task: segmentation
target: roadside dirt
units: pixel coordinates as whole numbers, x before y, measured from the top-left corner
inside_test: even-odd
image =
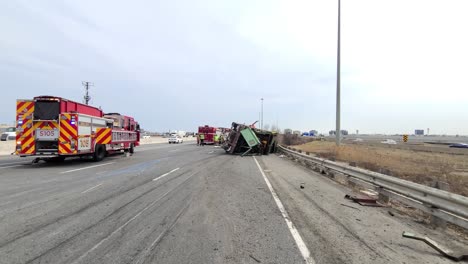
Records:
[[[422,151],[399,149],[394,149],[376,146],[349,144],[345,144],[337,148],[333,142],[319,141],[315,141],[293,147],[297,149],[315,154],[319,157],[324,158],[352,163],[359,167],[386,174],[429,186],[435,187],[437,185],[441,188],[461,195],[468,196],[468,160],[466,155],[456,155],[452,154]]]

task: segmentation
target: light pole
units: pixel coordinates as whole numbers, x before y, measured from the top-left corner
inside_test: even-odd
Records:
[[[336,138],[336,145],[339,146],[340,144],[341,139],[340,116],[340,12],[341,0],[338,0],[338,28],[337,49],[337,88],[336,95],[336,128],[335,132]]]
[[[261,98],[261,128],[263,131],[263,100],[265,99]]]

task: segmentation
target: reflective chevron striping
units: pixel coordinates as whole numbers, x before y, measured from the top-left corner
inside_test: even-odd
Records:
[[[112,135],[112,129],[108,128],[98,128],[96,132],[96,144],[109,144],[111,143]]]

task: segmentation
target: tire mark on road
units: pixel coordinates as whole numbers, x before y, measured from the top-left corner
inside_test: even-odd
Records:
[[[144,263],[148,260],[148,256],[151,252],[163,239],[174,227],[177,223],[180,218],[187,210],[191,204],[192,203],[192,199],[190,198],[188,203],[179,211],[169,226],[165,229],[160,234],[145,251],[145,252],[141,258],[135,263],[139,264]]]
[[[73,217],[83,212],[92,207],[93,207],[117,197],[125,195],[133,190],[138,188],[148,183],[152,183],[152,179],[150,179],[134,186],[127,188],[121,192],[115,193],[111,195],[95,201],[90,203],[67,215],[63,215],[43,224],[32,227],[28,230],[21,233],[14,238],[11,239],[0,244],[0,249],[7,245],[21,238],[32,234],[38,231],[54,224],[68,218]],[[138,196],[134,199],[129,202],[132,202],[146,194],[159,186],[156,187],[145,192]],[[172,178],[168,181],[166,183],[173,180],[177,178]],[[128,204],[127,203],[122,206],[117,209],[119,209]]]
[[[119,207],[110,214],[101,219],[95,223],[89,226],[70,237],[63,241],[62,241],[55,246],[47,250],[39,255],[28,261],[25,263],[30,263],[44,256],[54,250],[61,247],[65,247],[65,245],[83,233],[90,230],[115,215],[122,211],[126,207],[138,199],[160,187],[186,174],[183,173],[173,178],[172,178],[166,182],[153,188],[132,200]],[[175,190],[191,178],[194,174],[193,174],[180,183],[176,185],[173,189],[168,192],[159,199],[160,200]],[[150,183],[150,181],[146,183]]]

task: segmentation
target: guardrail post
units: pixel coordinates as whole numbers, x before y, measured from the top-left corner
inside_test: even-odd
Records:
[[[334,172],[334,179],[338,182],[344,185],[348,185],[348,178],[345,174],[337,172]]]
[[[447,222],[441,218],[437,217],[438,216],[431,215],[430,223],[434,228],[438,227],[437,228],[445,229],[447,226]]]
[[[378,189],[378,200],[380,203],[387,204],[390,202],[390,197],[387,195],[384,194],[386,193],[381,191],[382,187],[381,187],[379,188]]]

